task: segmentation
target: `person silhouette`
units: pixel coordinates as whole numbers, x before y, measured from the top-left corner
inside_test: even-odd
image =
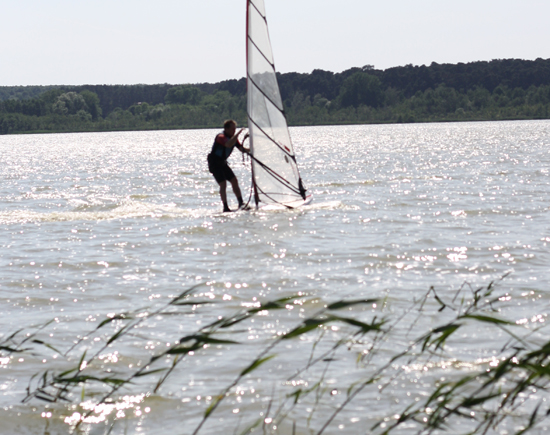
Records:
[[[228,181],[230,182],[234,193],[238,201],[239,208],[243,208],[244,204],[236,176],[228,165],[227,160],[235,147],[244,153],[250,153],[249,149],[244,147],[239,141],[239,136],[245,129],[241,129],[237,132],[237,126],[235,120],[228,120],[224,122],[224,128],[223,132],[216,135],[212,149],[207,158],[209,172],[212,173],[220,188],[219,192],[223,205],[223,212],[231,212],[228,204],[226,190]],[[246,132],[243,141],[249,136]]]

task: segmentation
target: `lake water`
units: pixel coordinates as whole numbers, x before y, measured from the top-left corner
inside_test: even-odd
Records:
[[[276,336],[297,326],[304,317],[313,315],[326,304],[342,299],[385,298],[385,303],[346,310],[346,316],[401,316],[433,286],[441,297],[450,297],[466,282],[477,288],[499,279],[498,291],[512,295],[501,315],[528,324],[544,325],[549,306],[550,222],[550,121],[311,127],[290,129],[301,174],[314,202],[298,210],[222,213],[217,186],[206,168],[206,156],[217,130],[0,136],[0,341],[24,327],[18,338],[54,318],[36,337],[59,351],[30,340],[20,347],[31,349],[20,353],[0,352],[0,420],[6,434],[67,434],[87,409],[95,412],[77,429],[77,433],[193,433],[210,403]],[[359,342],[338,357],[323,377],[323,369],[284,383],[288,376],[306,364],[319,334],[315,332],[280,344],[272,353],[278,355],[238,382],[199,433],[238,433],[257,418],[264,419],[267,430],[282,433],[316,433],[331,411],[346,398],[346,388],[366,371],[356,360],[367,345]],[[76,367],[85,349],[90,357],[124,322],[112,322],[66,353],[77,339],[88,335],[106,316],[143,309],[151,312],[192,286],[191,300],[211,303],[178,307],[178,315],[145,317],[126,336],[100,351],[90,370],[128,375],[159,351],[222,316],[229,316],[263,302],[296,295],[301,298],[280,310],[267,310],[239,325],[226,339],[239,338],[243,345],[214,344],[181,360],[163,387],[153,393],[158,376],[142,377],[117,392],[101,409],[94,407],[102,393],[102,386],[78,387],[70,393],[70,401],[50,404],[35,398],[23,404],[32,375]],[[406,397],[425,394],[445,368],[410,367],[385,391],[368,390],[340,412],[324,433],[368,433],[372,424],[405,408]],[[491,357],[508,338],[471,329],[452,350],[448,359],[473,364]],[[296,385],[312,386],[320,378],[319,400],[309,397],[278,427],[267,417]],[[229,160],[247,197],[250,189],[249,167],[235,153]],[[435,310],[419,320],[419,328],[429,329],[454,314]],[[325,329],[322,348],[329,349],[345,328],[337,325]],[[407,323],[396,327],[395,349],[407,343]],[[394,345],[389,341],[371,363],[379,365]],[[237,203],[229,188],[230,206]],[[432,299],[427,306],[438,308]]]

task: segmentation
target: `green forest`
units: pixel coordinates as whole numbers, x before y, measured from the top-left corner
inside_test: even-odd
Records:
[[[316,125],[501,120],[550,118],[550,58],[531,61],[515,59],[503,59],[489,61],[453,64],[410,65],[379,70],[370,65],[354,68],[338,73],[315,69],[312,73],[293,73],[277,74],[289,126]],[[30,133],[202,128],[220,127],[225,119],[233,118],[241,125],[246,126],[246,82],[244,78],[211,84],[207,83],[197,84],[42,86],[0,86],[0,134]]]

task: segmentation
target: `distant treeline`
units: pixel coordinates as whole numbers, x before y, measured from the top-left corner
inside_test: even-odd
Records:
[[[550,59],[530,61],[510,59],[454,65],[433,63],[429,66],[408,66],[379,70],[369,65],[336,73],[316,69],[311,74],[289,73],[278,75],[281,92],[290,125],[304,125],[484,120],[525,119],[550,119]],[[219,127],[225,118],[235,118],[241,126],[246,124],[246,83],[244,78],[239,80],[228,80],[213,84],[173,85],[108,85],[0,87],[0,134],[31,132],[96,131]]]

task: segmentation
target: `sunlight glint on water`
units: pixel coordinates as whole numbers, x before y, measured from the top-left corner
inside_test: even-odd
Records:
[[[106,315],[161,304],[187,288],[200,283],[196,294],[220,303],[196,309],[176,321],[153,319],[139,327],[135,339],[103,353],[100,363],[116,371],[137,366],[147,354],[185,332],[261,300],[300,294],[311,298],[305,305],[259,318],[248,339],[254,344],[296,325],[300,314],[340,298],[387,297],[393,313],[404,310],[433,285],[444,293],[454,291],[465,281],[481,286],[510,272],[502,286],[536,296],[518,303],[514,316],[529,316],[547,313],[550,254],[550,121],[293,128],[291,132],[303,181],[315,196],[311,205],[299,210],[222,214],[216,186],[206,167],[206,155],[217,131],[213,130],[14,136],[0,136],[0,295],[2,299],[0,339],[20,328],[57,318],[49,336],[51,346],[67,349],[74,340],[92,330]],[[220,347],[215,354],[196,355],[187,368],[174,374],[170,384],[155,394],[135,388],[98,412],[92,426],[114,416],[147,433],[146,428],[155,428],[155,433],[174,433],[182,418],[196,423],[205,406],[242,368],[243,359],[254,359],[258,346],[233,352]],[[61,430],[95,404],[75,398],[74,405],[21,404],[29,378],[47,365],[60,370],[63,366],[53,350],[47,358],[25,355],[0,358],[1,420],[14,434]],[[259,383],[242,392],[246,401],[228,404],[229,412],[260,411],[265,404],[254,402],[258,388],[270,395],[274,380],[266,377]],[[343,419],[362,425],[366,407],[383,415],[386,403],[358,404]],[[249,192],[249,170],[237,153],[230,159],[243,191]],[[302,349],[294,342],[280,358],[289,368]],[[484,358],[475,339],[462,350],[465,359]],[[140,330],[157,338],[145,344],[139,341]],[[330,385],[341,386],[348,380],[345,373]],[[396,390],[387,396],[388,403],[405,392]],[[122,424],[112,433],[124,433]]]

